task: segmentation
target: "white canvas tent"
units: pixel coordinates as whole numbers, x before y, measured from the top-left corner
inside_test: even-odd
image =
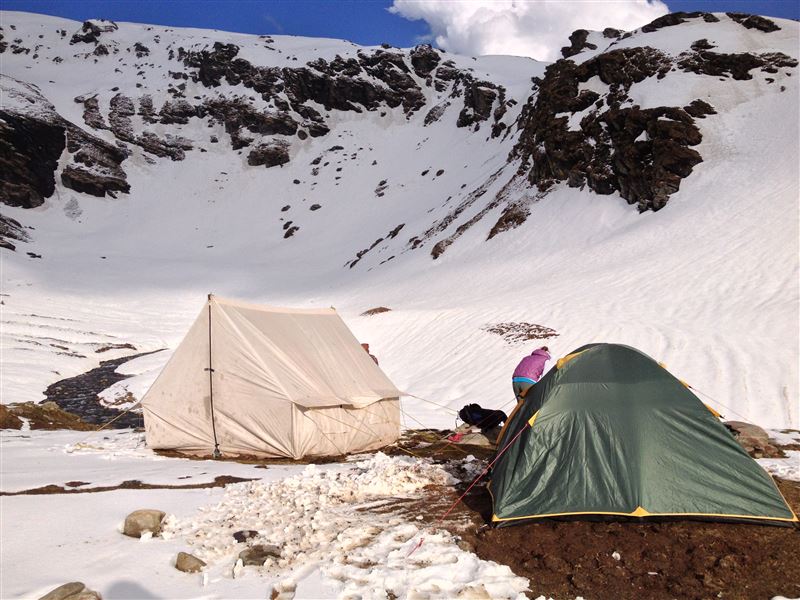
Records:
[[[266,457],[292,457],[337,455],[380,448],[397,440],[400,427],[399,398],[401,394],[361,346],[334,309],[287,309],[241,303],[209,295],[208,302],[142,401],[147,443],[153,449],[173,449],[192,454],[242,454]]]

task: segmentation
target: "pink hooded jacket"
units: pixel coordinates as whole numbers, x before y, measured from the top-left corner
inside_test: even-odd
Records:
[[[531,379],[538,382],[542,375],[546,363],[551,357],[548,351],[540,348],[533,351],[531,355],[522,359],[513,373],[513,377],[523,377]]]

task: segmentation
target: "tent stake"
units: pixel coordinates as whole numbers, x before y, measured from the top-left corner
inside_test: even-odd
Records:
[[[218,459],[222,456],[220,451],[216,433],[215,422],[213,398],[213,378],[212,357],[212,319],[211,306],[212,294],[208,293],[208,343],[209,349],[208,362],[208,366],[207,370],[209,374],[209,393],[211,417],[212,431],[214,442],[213,458]]]

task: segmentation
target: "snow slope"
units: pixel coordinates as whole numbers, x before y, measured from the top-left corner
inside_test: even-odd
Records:
[[[193,118],[187,125],[151,126],[160,133],[180,133],[196,145],[183,161],[154,160],[137,147],[123,164],[132,192],[99,199],[56,185],[56,193],[37,209],[3,207],[3,213],[34,229],[15,252],[2,250],[3,319],[2,402],[38,400],[47,384],[88,369],[122,351],[96,354],[97,343],[130,342],[140,350],[173,349],[200,309],[207,292],[277,305],[336,306],[359,339],[370,343],[383,368],[400,389],[455,409],[471,401],[497,408],[513,401],[508,379],[518,359],[540,342],[509,343],[484,328],[500,322],[531,322],[554,328],[560,335],[545,342],[557,356],[586,343],[601,341],[631,344],[663,362],[676,375],[711,396],[701,397],[726,415],[774,427],[800,426],[798,399],[798,158],[798,76],[796,67],[738,82],[677,71],[633,85],[628,94],[644,107],[706,99],[719,113],[698,121],[703,138],[697,150],[703,158],[662,211],[639,214],[617,194],[605,196],[560,184],[529,204],[530,216],[518,227],[486,241],[500,210],[488,205],[514,177],[518,166],[507,157],[519,135],[513,123],[546,65],[514,57],[444,57],[507,89],[509,136],[490,137],[488,123],[478,131],[455,126],[461,106],[456,98],[439,121],[424,126],[426,111],[449,97],[421,83],[427,106],[408,117],[400,107],[360,112],[326,111],[327,136],[292,142],[290,163],[269,169],[248,166],[245,155],[229,149],[224,128]],[[247,59],[262,65],[300,65],[317,57],[354,56],[358,48],[347,42],[275,36],[270,46],[255,36],[122,24],[106,37],[120,52],[95,58],[68,41],[81,24],[43,16],[7,12],[2,14],[5,38],[18,38],[39,55],[3,53],[2,74],[37,85],[59,114],[108,142],[116,142],[110,132],[87,128],[74,97],[96,92],[103,112],[118,88],[133,96],[146,89],[158,107],[168,96],[169,45],[202,48],[214,41],[237,44]],[[776,19],[782,30],[768,33],[748,29],[720,14],[720,23],[693,21],[649,33],[635,32],[618,45],[652,45],[675,57],[697,38],[707,38],[728,52],[782,52],[797,58],[798,23]],[[452,413],[411,397],[403,403],[409,424],[449,426]],[[123,368],[143,374],[123,389],[141,394],[169,351]],[[436,261],[429,249],[487,208],[487,217],[477,220]],[[188,80],[186,97],[253,93],[227,83],[211,90]],[[483,185],[486,193],[447,223],[451,210]],[[152,53],[135,64],[128,50],[136,40],[145,43]],[[533,194],[517,179],[504,193],[517,199]],[[411,250],[408,239],[435,230],[420,248]],[[346,264],[379,238],[384,238],[352,268]],[[359,316],[376,305],[393,309],[375,316]],[[287,220],[300,227],[291,238],[283,238]],[[313,175],[311,161],[321,156],[318,175]],[[381,197],[375,191],[383,179],[388,183]],[[402,223],[400,235],[387,236]]]

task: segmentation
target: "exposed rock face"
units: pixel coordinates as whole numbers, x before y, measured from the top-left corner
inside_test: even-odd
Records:
[[[100,197],[111,195],[117,191],[125,193],[130,192],[130,186],[127,181],[125,172],[121,169],[121,163],[127,158],[127,154],[119,148],[91,136],[71,124],[67,129],[67,150],[73,154],[73,163],[66,166],[61,175],[62,183],[70,189]]]
[[[14,251],[17,247],[9,240],[24,241],[29,241],[29,236],[23,229],[22,225],[14,219],[0,214],[0,248],[3,248]]]
[[[147,47],[139,42],[135,42],[133,47],[135,54],[137,58],[141,58],[149,55],[151,51]]]
[[[491,82],[476,80],[469,74],[461,73],[457,76],[454,94],[459,94],[463,85],[464,107],[459,114],[456,126],[461,127],[474,126],[472,130],[477,131],[480,127],[480,123],[493,117],[495,124],[492,134],[494,138],[501,131],[496,127],[506,110],[505,103],[505,89]],[[496,102],[498,107],[493,111]]]
[[[766,33],[777,31],[781,29],[778,25],[771,20],[761,16],[748,14],[744,13],[728,12],[727,16],[749,29],[756,29]]]
[[[411,64],[416,74],[421,77],[427,77],[437,66],[441,60],[438,52],[428,44],[416,46],[410,53]]]
[[[73,35],[69,44],[86,43],[93,43],[97,44],[102,33],[118,30],[118,26],[112,21],[85,21],[80,30]]]
[[[736,80],[747,80],[752,79],[751,70],[759,69],[768,73],[775,73],[780,68],[798,66],[798,61],[784,54],[777,52],[757,54],[745,53],[738,53],[726,54],[700,49],[690,53],[686,53],[680,56],[677,64],[682,70],[700,74],[721,77],[730,77]]]
[[[584,29],[577,29],[569,36],[570,46],[562,47],[561,51],[562,57],[567,58],[575,55],[586,49],[597,49],[597,45],[586,42],[590,33]]]
[[[65,128],[58,124],[32,117],[13,113],[0,109],[0,197],[5,204],[27,208],[39,206],[54,192],[55,186],[54,174],[60,157],[66,145]]]
[[[289,153],[289,146],[287,142],[280,140],[275,140],[260,145],[252,150],[248,155],[248,164],[252,166],[259,166],[264,164],[267,168],[284,164],[289,162],[290,158]]]
[[[217,121],[223,123],[227,132],[233,134],[242,128],[259,135],[294,135],[298,129],[298,124],[288,113],[279,111],[264,112],[259,111],[243,100],[220,98],[206,101],[197,112],[201,116],[208,114]],[[311,117],[319,116],[308,112]]]
[[[9,205],[30,208],[40,205],[55,191],[55,175],[60,157],[66,148],[72,160],[62,171],[61,180],[67,187],[100,196],[120,191],[125,192],[130,190],[121,164],[127,156],[125,152],[87,133],[61,117],[50,103],[33,87],[2,76],[0,86],[9,99],[8,108],[0,111],[0,167],[0,201]]]
[[[673,26],[683,23],[688,19],[692,19],[701,18],[705,21],[710,23],[720,21],[717,17],[711,13],[698,11],[692,12],[679,12],[681,11],[668,14],[658,18],[641,28],[641,32],[649,33],[653,32],[661,28]]]
[[[159,535],[161,530],[161,523],[166,515],[163,511],[150,509],[140,509],[131,513],[126,517],[123,531],[124,535],[132,537],[141,537],[144,533],[148,532],[155,536]]]
[[[700,49],[684,53],[675,59],[652,48],[639,47],[607,51],[579,65],[570,60],[561,60],[548,67],[534,101],[524,107],[518,123],[523,132],[511,156],[521,158],[530,183],[543,192],[560,180],[574,187],[587,186],[598,194],[609,194],[616,191],[631,204],[636,204],[641,211],[661,209],[702,157],[694,148],[702,139],[694,119],[716,114],[713,107],[699,99],[685,107],[662,107],[642,109],[637,106],[623,107],[630,86],[650,77],[662,78],[675,67],[700,74],[749,80],[753,68],[769,72],[780,67],[797,66],[797,61],[779,53],[761,54],[722,54]],[[578,87],[596,75],[610,89],[604,102],[597,93]],[[703,15],[676,13],[654,21],[651,28],[668,26]],[[501,228],[512,226],[526,217],[509,207]],[[577,113],[587,111],[577,126],[570,127],[568,118],[558,115]]]

